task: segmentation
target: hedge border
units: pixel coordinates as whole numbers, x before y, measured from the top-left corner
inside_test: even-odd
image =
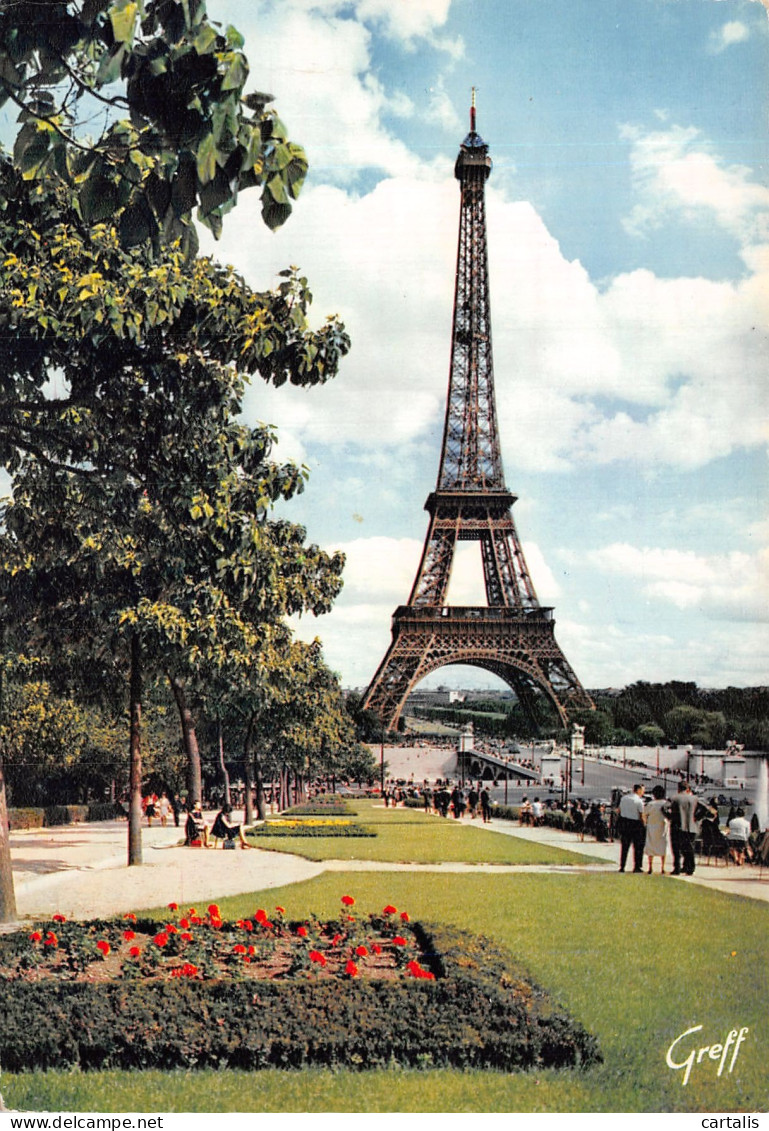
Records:
[[[45,807],[13,807],[8,809],[9,829],[15,831],[32,828],[55,827],[78,823],[110,820],[125,815],[120,805],[109,802],[97,802],[83,805],[53,805]]]
[[[602,1060],[596,1039],[562,1010],[488,939],[447,927],[413,924],[436,981],[321,980],[176,982],[86,983],[8,981],[3,985],[4,1023],[0,1036],[0,1061],[5,1071],[15,1072],[78,1067],[82,1069],[263,1068],[349,1067],[366,1070],[385,1066],[483,1068],[505,1071],[585,1067]]]

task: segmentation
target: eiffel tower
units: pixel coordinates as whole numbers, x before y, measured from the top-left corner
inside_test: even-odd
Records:
[[[536,724],[536,695],[544,693],[552,703],[563,725],[567,725],[572,711],[594,707],[555,639],[553,609],[539,605],[510,510],[517,498],[505,486],[495,409],[484,189],[492,167],[487,145],[477,132],[474,90],[469,133],[461,144],[454,171],[461,190],[459,234],[449,384],[441,458],[436,488],[424,504],[430,519],[421,561],[407,604],[396,608],[392,621],[392,642],[364,697],[363,706],[377,714],[388,729],[395,729],[406,699],[413,687],[431,672],[445,665],[466,664],[495,673],[512,689],[529,718]],[[446,596],[457,541],[480,542],[487,606],[469,607],[446,605]]]

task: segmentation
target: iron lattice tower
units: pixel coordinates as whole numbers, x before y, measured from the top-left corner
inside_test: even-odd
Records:
[[[468,134],[462,143],[455,167],[461,198],[449,386],[438,480],[424,507],[431,516],[421,560],[407,605],[397,607],[392,619],[392,642],[365,695],[363,705],[377,714],[388,729],[395,729],[408,693],[429,673],[445,665],[467,664],[491,671],[506,681],[533,722],[537,690],[549,696],[564,726],[572,711],[594,707],[555,640],[553,608],[540,606],[513,521],[512,506],[517,498],[505,486],[495,408],[484,188],[492,167],[486,143],[476,131],[474,97]],[[445,604],[457,541],[479,541],[488,606],[467,607]]]

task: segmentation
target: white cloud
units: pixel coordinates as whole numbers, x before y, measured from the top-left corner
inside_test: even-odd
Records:
[[[637,547],[624,543],[615,543],[589,553],[588,558],[591,565],[602,572],[619,575],[637,582],[646,596],[671,604],[680,609],[697,609],[712,619],[732,621],[769,621],[769,548],[752,554],[734,552],[704,556],[686,550]]]
[[[607,464],[619,460],[691,468],[767,441],[769,389],[765,380],[765,359],[769,335],[769,244],[744,247],[745,277],[735,282],[692,278],[662,279],[647,269],[621,274],[600,289],[577,260],[569,261],[530,203],[509,201],[489,186],[488,213],[495,376],[503,451],[507,468],[560,469],[580,463]],[[352,350],[335,382],[317,391],[285,388],[270,395],[267,414],[259,385],[249,396],[248,411],[290,431],[303,447],[315,443],[396,450],[430,435],[437,451],[447,383],[459,195],[448,165],[384,179],[370,192],[358,196],[327,185],[306,189],[286,229],[272,235],[250,214],[256,204],[246,193],[216,250],[218,256],[235,264],[255,286],[264,287],[287,263],[298,263],[313,284],[316,318],[338,311],[352,336]],[[764,199],[756,186],[741,194],[737,175],[731,181],[737,210],[746,211],[748,199]]]
[[[642,198],[625,222],[626,229],[639,235],[673,217],[692,220],[704,218],[714,221],[739,240],[741,246],[769,242],[769,189],[751,179],[751,171],[742,165],[726,165],[712,152],[697,128],[673,126],[669,130],[645,133],[632,126],[624,126],[621,135],[631,143],[630,162],[636,189]]]
[[[712,53],[720,53],[732,45],[746,41],[750,36],[750,30],[746,24],[738,20],[733,20],[726,23],[720,28],[711,33],[709,41],[709,48]]]

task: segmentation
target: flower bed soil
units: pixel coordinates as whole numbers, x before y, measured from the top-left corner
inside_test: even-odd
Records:
[[[343,896],[340,917],[328,922],[288,920],[280,907],[269,915],[261,908],[250,919],[224,922],[214,904],[202,916],[193,908],[182,914],[174,904],[166,925],[129,916],[121,921],[65,922],[61,916],[41,928],[0,938],[0,977],[4,1016],[0,1037],[0,1062],[7,1071],[59,1068],[285,1067],[332,1066],[371,1068],[385,1065],[491,1067],[507,1070],[587,1065],[601,1058],[594,1038],[551,1002],[547,994],[510,965],[510,958],[484,939],[462,932],[415,923],[391,906],[363,917],[356,912],[352,896]]]

